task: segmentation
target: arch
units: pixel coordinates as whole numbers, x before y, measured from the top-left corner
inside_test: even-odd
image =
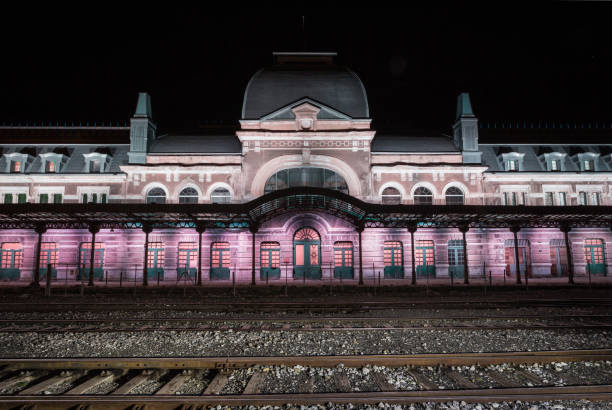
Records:
[[[318,231],[314,228],[310,226],[303,226],[294,232],[293,239],[296,240],[303,240],[308,239],[310,240],[321,241],[321,236]]]
[[[235,198],[235,193],[232,187],[228,184],[224,182],[215,182],[208,187],[204,200],[210,202],[212,193],[217,189],[219,188],[223,188],[227,189],[230,193],[232,200],[236,199]]]
[[[433,204],[433,192],[426,187],[420,186],[414,190],[413,201],[415,205],[429,205]]]
[[[419,182],[412,187],[410,192],[410,196],[413,197],[416,190],[417,189],[421,187],[427,188],[432,194],[434,199],[438,197],[438,193],[434,185],[428,182]]]
[[[293,266],[294,278],[300,278],[321,279],[321,264],[322,260],[321,255],[321,236],[317,230],[311,226],[302,226],[294,232],[292,240],[293,248]]]
[[[199,199],[201,196],[197,190],[191,186],[187,186],[180,191],[178,195],[178,202],[181,203],[198,203]]]
[[[355,197],[361,197],[361,185],[359,176],[348,164],[341,160],[333,157],[321,155],[311,155],[309,163],[305,164],[302,155],[284,155],[275,158],[262,165],[256,173],[251,184],[251,195],[258,197],[263,195],[266,182],[273,175],[277,172],[283,169],[302,167],[314,167],[325,168],[335,172],[343,178],[348,186],[349,194]]]
[[[380,186],[379,190],[378,191],[378,197],[381,197],[384,190],[389,187],[397,189],[399,191],[402,198],[402,201],[406,199],[408,197],[408,193],[406,191],[404,186],[397,182],[396,182],[390,181],[392,182],[387,182]]]
[[[264,189],[264,194],[270,193],[279,190],[294,187],[302,187],[307,186],[323,188],[340,191],[344,193],[348,193],[348,187],[343,177],[334,171],[325,168],[315,167],[295,167],[280,170],[270,176],[266,182]]]
[[[160,188],[165,192],[166,196],[166,198],[170,198],[170,193],[166,186],[158,182],[153,182],[148,184],[142,189],[141,194],[145,200],[146,202],[146,197],[148,192],[152,189],[156,188]]]
[[[452,187],[455,187],[459,189],[463,192],[465,198],[467,198],[470,191],[468,187],[464,184],[460,182],[456,181],[451,181],[445,185],[441,191],[441,192],[445,194],[448,189]]]
[[[282,232],[290,232],[299,230],[302,226],[310,226],[316,229],[319,233],[323,232],[326,236],[331,229],[330,223],[329,219],[319,214],[311,213],[303,213],[299,214],[291,215],[285,222],[282,226]]]
[[[177,199],[177,202],[180,195],[180,194],[183,190],[187,188],[191,188],[195,189],[198,194],[199,199],[201,199],[205,196],[202,190],[191,178],[187,178],[187,179],[181,182],[175,189],[172,197]]]
[[[147,185],[147,189],[144,190],[144,197],[146,203],[166,203],[169,198],[169,193],[167,189],[164,185],[157,183],[154,183]],[[151,194],[151,198],[162,198],[162,193],[164,198],[163,202],[149,202],[149,197]]]
[[[465,204],[466,194],[467,190],[462,188],[459,184],[455,184],[451,183],[444,187],[443,194],[445,198],[445,204],[450,205],[461,205]],[[461,198],[461,200],[458,199]]]

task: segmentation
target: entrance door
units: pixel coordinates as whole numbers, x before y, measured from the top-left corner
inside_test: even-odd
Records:
[[[39,264],[40,280],[42,281],[46,281],[46,277],[48,266],[51,265],[51,279],[57,279],[57,269],[56,271],[58,253],[57,246],[56,242],[41,242],[40,257],[40,266]]]
[[[383,253],[384,259],[384,278],[403,278],[403,249],[401,241],[385,241],[384,244]]]
[[[230,246],[228,242],[214,242],[211,247],[211,262],[210,279],[230,279]]]
[[[416,241],[415,254],[416,268],[416,272],[417,276],[424,276],[435,277],[435,267],[434,246],[434,242],[430,240],[422,240]]]
[[[91,246],[91,242],[83,242],[80,247],[79,272],[76,280],[88,280],[90,268]],[[93,271],[94,275],[94,280],[102,280],[104,274],[103,270],[104,248],[104,243],[95,242],[94,259],[94,267]]]
[[[305,277],[311,279],[321,279],[320,236],[313,228],[306,227],[297,231],[294,236],[293,246],[294,250],[294,279],[300,279]]]
[[[346,241],[334,243],[334,278],[352,279],[354,277],[353,260],[353,246],[352,242]]]
[[[551,276],[566,276],[568,272],[567,257],[567,252],[565,242],[563,239],[554,239],[550,241]]]
[[[464,259],[463,240],[450,240],[448,243],[448,251],[449,271],[449,275],[458,278],[463,278],[465,270],[464,263]]]
[[[148,280],[155,280],[159,277],[160,281],[164,279],[164,250],[162,242],[149,242],[147,253],[147,274]]]
[[[519,266],[521,275],[524,275],[525,273],[529,274],[529,249],[526,240],[519,240],[518,254],[519,258]],[[514,240],[509,240],[506,244],[505,250],[506,270],[507,275],[516,275],[516,268],[517,266],[515,261],[514,244]],[[511,246],[507,246],[510,244],[511,242]]]
[[[260,280],[273,279],[280,279],[280,244],[277,242],[262,242],[260,249]]]
[[[177,273],[177,281],[182,279],[195,280],[197,274],[198,260],[198,245],[194,242],[180,242],[179,247]]]
[[[591,274],[600,275],[606,275],[605,264],[604,245],[604,241],[601,239],[585,239],[585,252],[587,267],[586,265],[588,275],[589,270]]]

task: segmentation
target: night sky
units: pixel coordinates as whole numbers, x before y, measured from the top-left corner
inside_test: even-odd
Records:
[[[204,1],[200,7],[172,9],[141,4],[132,8],[113,7],[101,2],[98,7],[78,8],[27,5],[4,9],[0,30],[2,46],[0,121],[127,121],[134,110],[138,91],[148,91],[152,96],[154,117],[162,132],[193,129],[213,120],[236,125],[240,112],[244,89],[253,72],[272,62],[272,51],[303,51],[306,42],[306,51],[338,51],[338,62],[353,68],[365,84],[375,128],[398,127],[448,130],[454,117],[456,94],[462,91],[470,91],[475,111],[481,120],[517,120],[612,121],[612,7],[604,3],[553,3],[535,8],[503,6],[456,8],[389,8],[373,10],[344,3],[327,3],[292,6],[288,2],[266,3],[270,9],[235,7],[211,10]],[[305,18],[305,33],[302,29],[302,14]]]

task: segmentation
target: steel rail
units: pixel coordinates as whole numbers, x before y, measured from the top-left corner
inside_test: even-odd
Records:
[[[514,364],[527,363],[538,363],[612,360],[612,349],[594,349],[590,350],[570,350],[548,351],[514,352],[458,353],[440,353],[388,355],[282,356],[186,357],[164,357],[150,358],[132,357],[96,358],[0,358],[0,366],[8,366],[15,369],[153,369],[157,368],[170,369],[231,369],[251,367],[257,365],[268,366],[273,365],[323,367],[334,367],[341,364],[347,367],[360,367],[371,365],[394,367],[405,366],[432,366],[443,365],[447,366],[468,365],[481,365],[510,363]]]
[[[287,403],[305,405],[332,403],[377,404],[381,402],[395,404],[421,402],[441,402],[461,400],[467,402],[518,401],[571,400],[580,400],[587,399],[597,401],[612,400],[612,385],[539,387],[426,391],[325,393],[269,394],[212,395],[187,396],[183,395],[114,395],[104,396],[82,395],[34,396],[2,396],[1,408],[11,408],[17,404],[36,404],[37,409],[53,408],[55,406],[78,405],[103,405],[105,409],[121,409],[138,404],[146,405],[156,409],[169,409],[181,405],[282,405]]]

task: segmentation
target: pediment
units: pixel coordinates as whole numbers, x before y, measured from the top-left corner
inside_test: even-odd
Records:
[[[309,98],[304,98],[279,109],[261,118],[260,121],[293,120],[294,120],[299,116],[314,116],[318,120],[351,120],[352,118],[332,108]]]

